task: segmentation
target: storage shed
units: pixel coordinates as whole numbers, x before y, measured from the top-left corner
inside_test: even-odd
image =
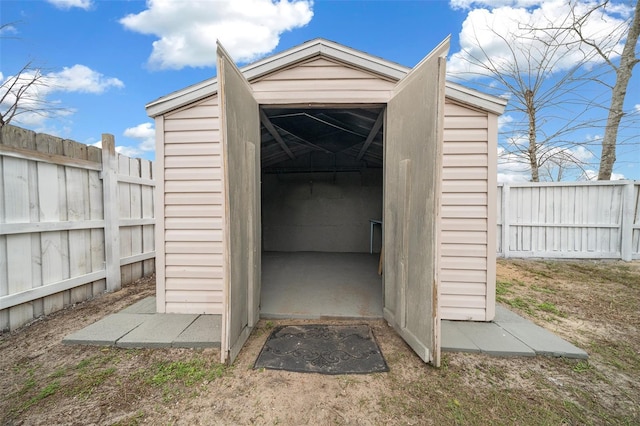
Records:
[[[322,39],[316,39],[239,69],[219,44],[217,77],[162,97],[146,105],[148,114],[155,119],[156,139],[156,231],[157,312],[221,314],[221,360],[233,361],[259,317],[384,317],[425,361],[439,365],[440,319],[488,321],[494,317],[495,297],[497,120],[506,101],[445,81],[446,54],[450,43],[446,39],[413,69]]]

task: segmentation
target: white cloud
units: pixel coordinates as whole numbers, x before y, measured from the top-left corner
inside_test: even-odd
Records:
[[[131,158],[135,158],[139,157],[142,153],[138,148],[134,147],[118,145],[115,147],[115,151],[120,154],[124,155]],[[88,145],[100,148],[102,148],[101,139],[100,141]]]
[[[100,94],[111,88],[124,88],[123,82],[116,78],[108,77],[83,65],[77,65],[70,67],[65,67],[62,71],[43,74],[40,69],[27,69],[15,76],[6,76],[0,73],[0,99],[4,99],[0,105],[0,109],[3,113],[16,103],[17,91],[21,91],[19,103],[20,113],[14,117],[15,123],[32,127],[42,125],[46,119],[56,116],[69,116],[76,111],[72,108],[64,107],[59,100],[51,99],[55,93],[79,93]]]
[[[528,161],[523,154],[507,152],[504,148],[499,146],[498,149],[498,182],[524,182],[529,181],[531,177],[530,168],[528,164]]]
[[[131,158],[137,158],[141,155],[141,151],[136,148],[137,147],[123,146],[116,146],[116,148],[115,149],[117,153],[124,155]]]
[[[180,69],[186,66],[195,67],[215,66],[216,40],[220,40],[235,60],[242,62],[252,61],[272,51],[278,45],[281,33],[306,25],[313,17],[312,0],[282,0],[275,2],[268,0],[183,1],[179,0],[147,0],[147,9],[137,14],[130,14],[121,19],[120,23],[130,30],[145,34],[152,34],[159,38],[153,42],[153,48],[149,61],[151,67],[163,69]]]
[[[1,24],[0,22],[0,35],[6,38],[6,34],[15,34],[18,32],[14,25],[8,24]]]
[[[116,140],[116,145],[115,149],[118,153],[132,158],[136,158],[148,153],[155,151],[155,130],[151,122],[145,122],[133,127],[128,128],[123,132],[123,136],[133,139],[137,141],[137,145],[118,145],[118,140]],[[101,148],[101,140],[90,145]]]
[[[586,62],[593,64],[601,62],[600,58],[594,55],[594,51],[579,43],[574,34],[563,36],[565,43],[551,58],[543,59],[542,55],[550,51],[546,46],[558,32],[552,30],[548,32],[542,31],[531,32],[530,28],[548,28],[566,25],[563,21],[570,15],[572,6],[578,15],[584,14],[596,5],[593,1],[570,3],[564,0],[536,1],[486,1],[452,0],[450,6],[460,9],[470,9],[459,34],[461,50],[452,55],[448,65],[448,71],[453,75],[489,75],[485,69],[469,62],[479,61],[483,64],[488,64],[488,56],[498,69],[513,70],[516,65],[522,73],[528,63],[537,64],[546,62],[553,72],[568,70],[578,63]],[[622,45],[614,43],[625,28],[623,8],[612,6],[607,8],[598,9],[584,22],[583,31],[586,37],[594,41],[612,58],[618,56],[622,49]]]
[[[530,7],[542,4],[548,0],[451,0],[450,4],[453,9],[458,9],[467,10],[473,8],[490,7],[494,8],[507,6],[514,7]]]
[[[124,87],[124,83],[119,79],[111,77],[106,77],[102,74],[82,65],[77,64],[71,67],[64,67],[62,71],[58,72],[54,72],[46,74],[46,83],[54,91],[74,92],[100,94],[112,87],[119,88]]]
[[[500,131],[506,126],[512,122],[513,122],[514,118],[510,115],[506,114],[504,114],[498,117],[498,131]]]
[[[516,146],[523,147],[528,145],[529,143],[529,139],[528,135],[520,133],[513,133],[508,137],[506,139],[507,143],[511,146]]]
[[[586,162],[593,159],[594,158],[594,154],[583,146],[579,146],[572,150],[571,151],[571,155],[578,160],[582,162]]]
[[[92,7],[93,4],[91,0],[46,0],[51,4],[60,9],[67,10],[76,7],[81,9],[88,10]]]
[[[530,180],[526,175],[510,173],[504,173],[498,172],[497,175],[497,182],[500,183],[528,182]]]
[[[557,146],[546,146],[538,148],[540,157],[546,161],[548,159],[552,162],[563,164],[573,163],[578,164],[585,164],[594,158],[594,154],[583,146],[579,145],[572,148],[564,148]]]
[[[603,138],[603,135],[599,134],[586,134],[584,138],[585,142],[590,143],[597,142],[601,142]]]
[[[594,170],[588,169],[589,170],[584,170],[582,174],[579,179],[579,180],[584,181],[594,181],[598,180],[598,172]],[[611,176],[610,180],[624,180],[625,178],[626,177],[622,174],[618,173],[612,173]]]
[[[152,123],[146,122],[130,128],[125,129],[123,136],[131,138],[136,140],[140,142],[137,149],[142,152],[150,152],[155,151],[155,130]]]

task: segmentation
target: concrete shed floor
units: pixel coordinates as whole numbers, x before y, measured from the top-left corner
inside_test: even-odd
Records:
[[[262,258],[261,318],[275,318],[318,319],[324,317],[370,319],[383,318],[382,278],[377,274],[380,254],[358,253],[294,252],[264,252]]]
[[[382,317],[382,300],[381,281],[377,273],[377,255],[359,254],[351,256],[320,256],[316,253],[302,253],[293,257],[294,261],[287,264],[286,257],[279,253],[266,253],[263,257],[262,316],[274,318],[309,318],[336,317],[361,319]],[[130,347],[220,347],[221,329],[221,315],[159,314],[155,312],[155,297],[142,300],[117,313],[108,316],[64,338],[62,343]],[[570,358],[588,358],[587,353],[532,322],[498,305],[495,320],[487,323],[443,320],[441,326],[442,350],[446,352],[460,352],[483,353],[496,356],[560,356]],[[329,277],[334,277],[339,284],[332,283]],[[305,260],[314,260],[305,267]],[[354,284],[346,287],[346,281],[350,281]]]

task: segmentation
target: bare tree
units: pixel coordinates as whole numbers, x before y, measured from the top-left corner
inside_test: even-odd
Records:
[[[604,19],[604,13],[610,4],[610,0],[606,0],[586,9],[578,8],[579,2],[571,2],[570,13],[564,22],[544,28],[531,28],[532,30],[546,35],[556,47],[567,46],[577,47],[582,51],[589,51],[592,59],[596,59],[604,64],[605,72],[599,67],[595,67],[583,78],[602,84],[610,94],[608,103],[596,104],[591,105],[606,109],[607,117],[604,126],[604,135],[601,142],[602,148],[598,176],[598,180],[610,180],[616,159],[616,149],[619,142],[619,132],[622,120],[625,115],[624,106],[627,90],[633,69],[640,59],[636,50],[640,33],[640,3],[636,1],[634,8],[627,19],[621,22],[617,27],[611,28],[607,35],[597,34],[598,38],[589,32],[587,28],[590,21]],[[567,34],[569,39],[555,37],[559,32]],[[613,70],[614,84],[609,83]],[[592,127],[598,127],[601,123],[592,123]],[[623,41],[624,43],[621,52],[619,48]]]
[[[624,45],[618,65],[611,60],[611,52],[586,35],[583,30],[584,23],[595,10],[608,7],[608,0],[582,15],[574,18],[573,24],[570,28],[584,44],[592,48],[615,73],[615,83],[611,89],[611,98],[604,135],[602,142],[602,151],[598,175],[598,180],[610,180],[616,158],[616,149],[620,124],[624,114],[623,108],[628,86],[633,69],[640,59],[636,50],[640,33],[640,2],[636,1],[635,8],[628,21],[628,28]]]
[[[608,0],[593,4],[570,0],[562,19],[550,18],[545,22],[518,22],[514,26],[504,22],[488,22],[478,30],[490,31],[492,36],[475,37],[475,45],[461,52],[474,71],[462,78],[478,86],[478,78],[489,75],[496,87],[487,85],[489,91],[503,90],[511,100],[506,113],[510,112],[520,119],[510,125],[510,131],[503,145],[511,160],[515,158],[525,162],[531,170],[531,180],[558,178],[566,173],[540,173],[541,168],[557,170],[561,163],[563,170],[585,168],[584,158],[573,158],[572,151],[578,146],[601,146],[600,162],[598,179],[610,180],[616,159],[616,149],[627,137],[622,132],[632,118],[623,108],[633,68],[640,60],[637,49],[640,32],[640,2],[631,2],[630,7],[620,3],[614,5]],[[604,135],[601,139],[580,142],[575,140],[575,130],[603,131]],[[509,53],[508,57],[495,55],[497,51]],[[601,84],[600,89],[593,89],[593,82]],[[506,34],[504,28],[516,28],[511,32]],[[568,67],[566,57],[571,57],[572,64]],[[601,28],[608,28],[604,34]]]
[[[569,171],[579,170],[583,176],[586,172],[585,168],[587,165],[584,158],[579,155],[580,150],[572,150],[556,149],[553,155],[548,155],[548,160],[544,162],[540,169],[540,175],[545,177],[544,180],[561,182]]]
[[[32,96],[33,91],[39,86],[43,84],[43,76],[40,70],[32,68],[32,63],[30,62],[25,65],[14,75],[9,77],[0,84],[0,128],[5,125],[10,123],[17,115],[29,112],[37,113],[45,110],[46,105],[40,105],[37,99]]]
[[[9,123],[17,117],[26,113],[49,116],[57,112],[66,111],[66,109],[57,106],[47,101],[45,96],[41,96],[43,91],[45,91],[51,86],[41,68],[36,67],[32,61],[29,61],[13,75],[0,79],[0,128]],[[8,39],[15,38],[5,35],[14,27],[15,23],[9,24],[0,24],[0,39]]]
[[[491,32],[491,48],[507,52],[508,56],[496,57],[486,46],[476,31],[472,48],[463,49],[460,56],[469,63],[468,71],[456,76],[478,86],[488,75],[492,81],[484,86],[485,90],[498,94],[506,95],[510,100],[507,111],[515,114],[519,119],[509,124],[510,130],[506,135],[505,154],[527,163],[531,172],[531,181],[538,182],[541,177],[540,171],[547,166],[565,171],[572,166],[581,167],[583,163],[573,157],[570,151],[576,144],[568,135],[588,125],[582,118],[588,108],[578,89],[584,84],[585,71],[582,66],[593,57],[592,53],[576,51],[578,59],[567,69],[563,63],[567,50],[566,44],[551,41],[568,41],[568,33],[560,28],[553,33],[548,29],[543,33],[525,23],[518,23],[517,30],[506,33],[500,28],[492,28],[488,23],[486,29]],[[543,173],[545,179],[562,178],[563,172],[557,174]]]

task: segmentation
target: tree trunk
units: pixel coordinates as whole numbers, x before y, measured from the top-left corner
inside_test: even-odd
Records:
[[[602,151],[598,176],[598,180],[610,180],[614,164],[616,160],[616,148],[619,125],[623,115],[623,107],[629,81],[631,77],[633,68],[639,62],[635,55],[635,48],[637,44],[640,33],[640,2],[637,2],[633,19],[627,37],[620,61],[620,65],[616,71],[616,81],[612,91],[610,107],[604,135],[602,143]]]
[[[531,170],[531,182],[539,182],[539,171],[537,153],[537,141],[536,118],[536,112],[534,102],[534,93],[530,90],[525,91],[525,100],[527,113],[529,121],[528,146],[527,154]]]

